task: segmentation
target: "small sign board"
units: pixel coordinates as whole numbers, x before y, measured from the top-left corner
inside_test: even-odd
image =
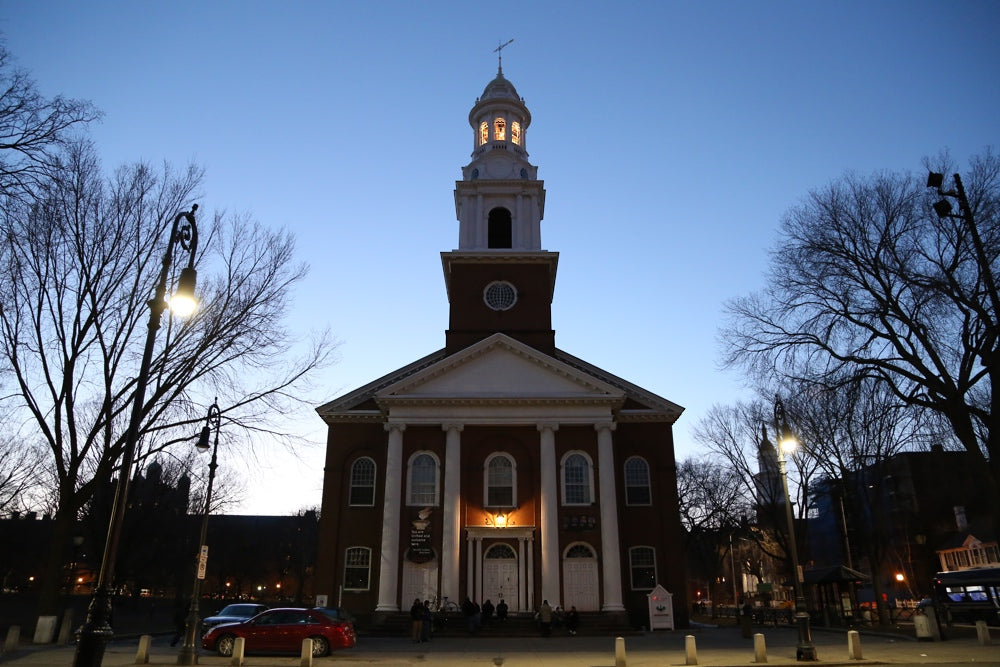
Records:
[[[197,572],[197,578],[200,580],[204,580],[206,576],[207,567],[208,549],[208,545],[202,545],[200,551]]]
[[[651,593],[647,594],[648,601],[649,623],[650,631],[660,629],[671,630],[675,629],[673,610],[672,594],[667,591],[663,586],[658,584]]]

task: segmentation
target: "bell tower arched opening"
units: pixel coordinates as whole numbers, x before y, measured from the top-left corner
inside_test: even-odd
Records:
[[[488,248],[493,249],[509,249],[513,247],[512,230],[512,218],[509,210],[502,207],[493,208],[489,213],[488,222]]]

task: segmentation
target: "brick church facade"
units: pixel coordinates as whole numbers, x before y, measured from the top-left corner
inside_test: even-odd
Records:
[[[526,152],[526,134],[532,116],[500,68],[470,112],[474,151],[454,190],[459,230],[458,248],[441,253],[450,317],[444,348],[317,408],[328,429],[315,592],[365,618],[405,612],[416,597],[436,603],[504,599],[512,614],[533,612],[543,602],[600,614],[637,626],[648,625],[647,596],[658,583],[674,594],[675,620],[683,628],[687,619],[672,426],[684,408],[557,348],[550,316],[559,254],[542,249],[541,232],[546,190]]]

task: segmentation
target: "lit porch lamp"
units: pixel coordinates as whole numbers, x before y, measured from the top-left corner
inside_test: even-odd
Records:
[[[221,413],[216,398],[214,403],[209,407],[206,422],[201,431],[196,446],[200,453],[209,451],[212,430],[214,430],[214,445],[212,449],[212,456],[209,466],[209,473],[199,543],[199,549],[196,559],[196,570],[188,615],[186,621],[184,643],[178,655],[177,665],[191,665],[198,664],[197,642],[200,623],[199,603],[201,582],[205,575],[207,561],[208,547],[206,543],[214,477],[217,466],[217,456],[221,418]]]
[[[513,508],[500,508],[487,513],[487,523],[495,528],[500,529],[513,525],[512,515],[513,511]]]
[[[99,574],[88,610],[87,618],[79,633],[79,639],[74,656],[73,667],[101,667],[106,645],[114,634],[110,625],[116,561],[127,502],[131,472],[134,462],[144,409],[145,392],[148,383],[156,332],[160,326],[162,316],[168,305],[166,298],[167,285],[176,242],[189,254],[189,262],[179,278],[177,292],[171,300],[170,306],[192,314],[197,303],[193,296],[197,273],[193,267],[197,248],[197,229],[194,216],[198,205],[193,205],[191,211],[178,213],[173,222],[153,298],[148,301],[150,312],[147,335],[132,401],[131,414],[119,468],[115,496]]]
[[[799,576],[799,565],[793,517],[787,479],[786,454],[791,454],[797,447],[798,443],[788,424],[783,404],[780,397],[776,395],[774,410],[774,424],[778,443],[777,452],[780,474],[782,481],[785,505],[789,546],[795,595],[795,619],[798,630],[798,641],[795,658],[799,661],[813,661],[817,659],[816,650],[811,639],[810,618],[805,606],[805,600]]]

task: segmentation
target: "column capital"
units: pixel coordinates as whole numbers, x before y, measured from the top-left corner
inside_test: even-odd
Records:
[[[449,423],[442,423],[442,430],[447,432],[453,430],[458,432],[462,432],[464,428],[464,424],[451,422]]]
[[[384,430],[388,432],[393,430],[397,430],[401,432],[406,430],[406,423],[390,422],[386,422],[382,425],[384,426]]]
[[[559,422],[542,422],[537,424],[537,430],[540,432],[547,430],[558,431],[559,427]]]
[[[611,421],[609,422],[598,422],[594,424],[594,430],[600,432],[606,430],[611,431],[615,431],[617,426],[616,422]]]

